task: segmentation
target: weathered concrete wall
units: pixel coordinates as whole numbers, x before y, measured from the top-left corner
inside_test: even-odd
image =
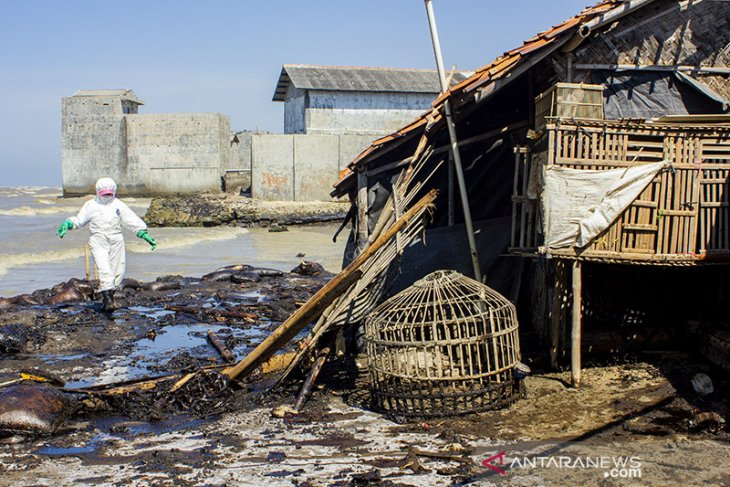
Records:
[[[305,111],[307,134],[368,134],[383,135],[391,133],[406,125],[429,109],[436,95],[419,93],[368,93],[321,91],[310,91],[307,96]]]
[[[117,97],[65,97],[62,102],[63,130],[62,157],[64,194],[93,194],[95,181],[102,176],[110,176],[117,181],[119,195],[159,195],[219,192],[228,173],[232,191],[248,188],[249,177],[252,196],[265,200],[328,201],[330,192],[341,170],[384,131],[371,131],[357,136],[358,130],[345,128],[356,134],[266,134],[247,132],[231,133],[229,119],[226,115],[205,113],[185,114],[136,114],[137,105]],[[369,104],[358,99],[329,101],[324,97],[316,101],[317,107],[324,107],[329,103],[338,107]],[[329,123],[339,123],[344,113],[331,110]],[[381,99],[368,105],[378,111],[389,100]],[[363,111],[347,115],[362,122]],[[304,110],[299,108],[299,123],[304,124]],[[308,98],[303,92],[297,103],[304,104]],[[380,124],[372,118],[369,123]],[[396,128],[403,124],[399,119]]]
[[[224,191],[234,193],[250,189],[251,183],[252,133],[253,132],[237,132],[231,135],[229,160],[227,166],[221,168],[222,175],[224,182]]]
[[[379,134],[367,134],[365,135],[342,135],[338,136],[339,140],[339,165],[338,172],[343,169],[371,144],[375,139],[379,138]],[[337,177],[335,179],[331,184],[335,184]],[[331,191],[332,187],[327,190]]]
[[[336,182],[339,169],[339,137],[320,135],[302,135],[294,137],[294,201],[331,200],[328,194],[332,189],[332,184]]]
[[[219,192],[221,188],[221,167],[228,167],[230,155],[230,122],[226,115],[212,113],[128,115],[126,119],[127,133],[127,169],[120,187],[120,194],[181,194],[203,192]]]
[[[343,168],[372,142],[374,136],[338,135],[284,134],[253,134],[252,139],[252,163],[251,196],[258,199],[268,200],[319,201],[329,201],[333,183],[337,182],[339,170]]]
[[[230,149],[230,153],[227,165],[221,167],[222,173],[229,170],[251,170],[252,140],[252,136],[253,132],[237,132],[231,135]]]
[[[306,102],[306,95],[304,90],[298,89],[290,89],[291,94],[285,102],[284,113],[284,133],[289,134],[297,134],[306,132],[305,114]]]
[[[293,162],[294,140],[295,135],[279,134],[252,135],[252,166],[251,197],[266,200],[294,200],[294,166]]]
[[[117,180],[126,171],[126,138],[123,112],[124,108],[119,97],[64,97],[62,101],[62,141],[61,145],[62,179],[64,194],[71,195],[94,193],[96,180],[100,177],[107,176]]]

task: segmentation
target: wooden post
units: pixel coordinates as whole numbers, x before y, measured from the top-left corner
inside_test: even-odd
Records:
[[[448,227],[454,226],[455,222],[455,209],[454,186],[455,175],[454,174],[454,164],[453,153],[449,150],[448,171],[448,178],[447,182],[448,190]]]
[[[89,246],[87,243],[84,248],[85,258],[85,272],[86,280],[89,281],[91,276],[90,275],[90,271],[89,250]]]
[[[296,411],[300,411],[311,392],[313,386],[330,351],[328,346],[321,351],[301,389],[295,403],[294,408]]]
[[[572,385],[579,388],[581,379],[581,316],[582,294],[582,287],[581,264],[578,260],[574,260],[572,268],[573,304],[572,315],[571,350],[571,373]]]
[[[358,186],[357,199],[357,236],[356,243],[358,254],[362,252],[368,243],[368,188],[367,175],[365,169],[359,167],[357,170],[357,182]]]
[[[564,294],[564,279],[565,275],[564,270],[565,264],[561,261],[555,261],[553,293],[553,299],[551,315],[551,337],[550,360],[551,368],[555,370],[558,368],[558,353],[560,341],[560,332],[563,313],[562,313]]]

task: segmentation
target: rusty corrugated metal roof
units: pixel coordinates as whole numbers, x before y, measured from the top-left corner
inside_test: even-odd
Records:
[[[627,2],[629,0],[602,0],[596,4],[586,8],[577,15],[555,26],[540,33],[524,42],[522,46],[506,52],[491,63],[479,68],[468,78],[453,86],[446,92],[440,95],[433,103],[435,111],[426,112],[407,126],[400,129],[394,133],[376,140],[341,172],[339,181],[335,184],[336,188],[341,186],[351,176],[354,165],[366,158],[388,143],[406,136],[427,123],[427,117],[432,116],[434,121],[439,121],[442,117],[440,109],[446,99],[451,99],[463,94],[471,93],[483,87],[489,83],[503,78],[519,65],[523,58],[528,58],[535,54],[556,44],[557,40],[564,38],[563,34],[572,36],[582,24]]]

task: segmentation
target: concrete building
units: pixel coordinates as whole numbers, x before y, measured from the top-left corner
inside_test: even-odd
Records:
[[[332,185],[340,171],[374,140],[392,132],[431,108],[431,104],[439,93],[438,75],[435,70],[359,67],[336,67],[286,64],[282,68],[272,101],[285,103],[284,135],[252,135],[251,182],[251,195],[260,199],[329,200]],[[451,83],[457,83],[465,78],[467,73],[455,72]]]
[[[160,114],[143,115],[138,113],[138,107],[144,103],[130,90],[84,90],[62,99],[62,179],[64,196],[93,193],[96,179],[102,176],[113,177],[117,183],[119,195],[162,195],[221,191],[221,169],[227,166],[230,155],[230,123],[227,116],[214,113]]]
[[[327,201],[340,171],[375,140],[429,110],[440,89],[436,70],[288,65],[282,67],[273,99],[285,103],[284,134],[241,131],[231,132],[229,117],[215,113],[164,114],[140,114],[137,109],[144,103],[130,90],[86,90],[62,99],[62,166],[64,195],[93,194],[95,180],[102,175],[113,177],[118,184],[120,195],[161,195],[250,190],[251,196],[262,200]],[[453,75],[452,82],[457,83],[466,77],[459,71]]]
[[[288,134],[337,134],[384,135],[391,133],[430,108],[440,89],[436,70],[362,67],[341,67],[286,64],[282,68],[273,99],[285,103],[284,132]],[[456,72],[451,80],[456,83],[466,78],[466,73]]]

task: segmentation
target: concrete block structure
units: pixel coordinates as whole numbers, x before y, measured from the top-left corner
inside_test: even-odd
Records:
[[[221,188],[221,171],[230,156],[230,133],[228,117],[214,113],[192,113],[188,114],[162,114],[138,115],[127,117],[127,167],[125,189],[131,194],[187,194],[201,192],[218,192]]]
[[[132,90],[81,90],[73,96],[62,99],[62,180],[65,195],[73,195],[93,193],[96,177],[109,176],[118,181],[125,171],[126,163],[126,132],[125,115],[136,114],[139,106],[144,103],[136,97]]]
[[[230,122],[226,115],[211,113],[147,115],[138,114],[138,107],[144,103],[130,90],[86,90],[62,99],[62,174],[64,195],[77,195],[93,193],[95,181],[102,176],[112,177],[117,182],[119,195],[166,195],[221,191],[222,168],[226,167],[230,158]]]
[[[259,199],[270,200],[314,201],[331,201],[330,193],[340,171],[366,147],[371,143],[373,137],[369,135],[320,135],[298,134],[249,134],[252,140],[251,179],[251,195]]]
[[[273,100],[285,103],[284,134],[241,131],[232,132],[228,116],[219,113],[141,114],[137,110],[142,103],[131,90],[84,90],[62,100],[62,160],[63,190],[65,195],[91,194],[97,177],[110,176],[118,183],[118,194],[146,196],[228,191],[233,193],[250,189],[250,196],[264,200],[327,201],[341,170],[376,139],[393,132],[407,122],[429,110],[440,89],[436,71],[411,69],[311,66],[287,64],[281,70]],[[457,72],[451,79],[455,84],[465,78],[466,73]]]
[[[380,136],[391,133],[430,108],[440,90],[437,72],[433,70],[363,67],[341,67],[287,64],[282,68],[273,99],[285,103],[284,133],[297,134],[354,134]],[[455,72],[451,82],[457,83],[466,78],[467,73]]]
[[[264,200],[289,199],[298,201],[327,200],[340,171],[374,140],[397,129],[412,119],[428,110],[439,92],[438,76],[435,70],[358,67],[336,67],[286,64],[282,68],[273,99],[285,103],[284,135],[255,135],[251,153],[251,196]],[[458,72],[451,79],[455,84],[465,78],[466,73]]]

